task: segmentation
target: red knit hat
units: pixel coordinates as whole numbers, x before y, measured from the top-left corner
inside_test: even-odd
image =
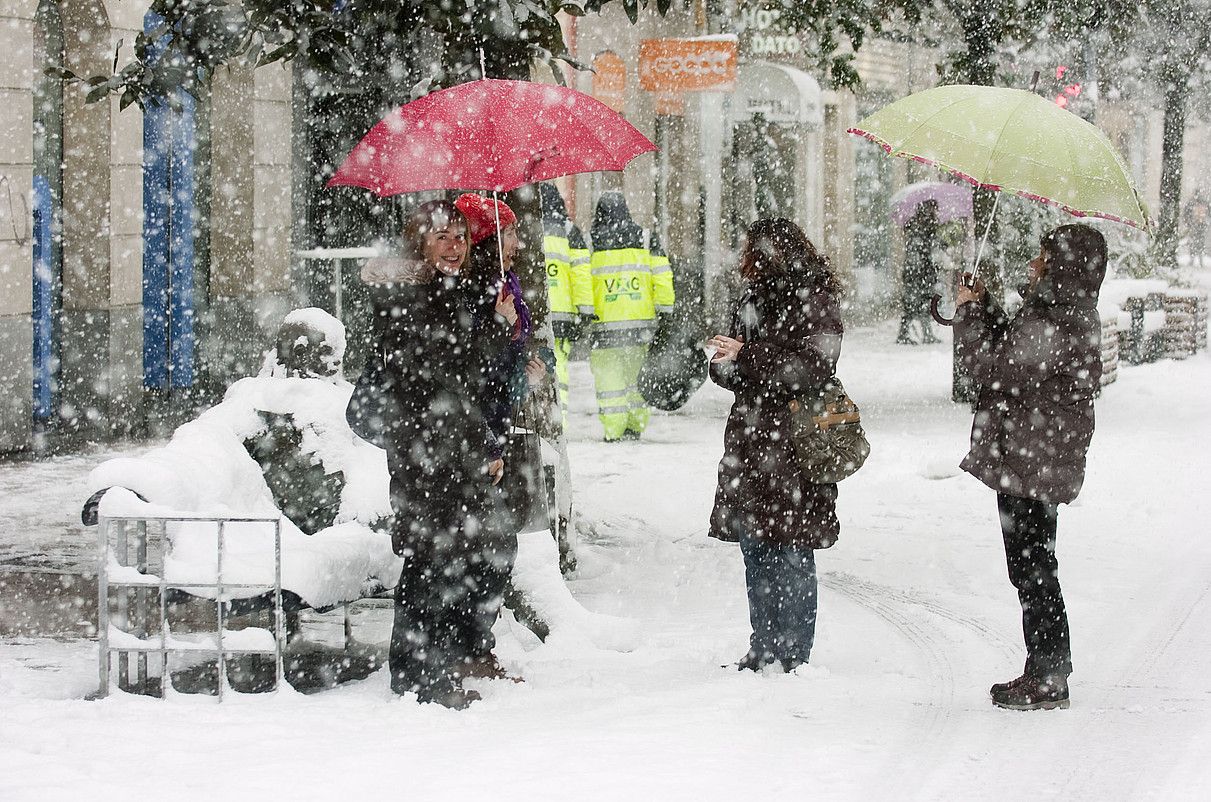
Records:
[[[476,194],[468,193],[462,195],[455,201],[455,205],[467,219],[471,241],[473,245],[497,233],[497,215],[499,215],[499,224],[501,231],[516,223],[517,219],[516,215],[504,202]]]

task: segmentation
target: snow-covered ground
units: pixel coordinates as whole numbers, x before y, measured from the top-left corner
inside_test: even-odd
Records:
[[[705,535],[729,396],[708,384],[683,411],[656,415],[642,443],[600,444],[587,365],[573,365],[572,459],[582,528],[573,593],[589,610],[634,618],[640,635],[632,652],[599,650],[581,638],[554,638],[542,646],[502,621],[500,656],[526,683],[482,683],[483,701],[460,713],[392,697],[384,673],[321,694],[162,701],[118,695],[98,703],[80,700],[95,687],[95,646],[86,642],[23,641],[0,644],[0,799],[46,800],[140,796],[186,800],[305,799],[821,799],[1086,800],[1211,798],[1211,626],[1211,504],[1207,494],[1211,441],[1211,357],[1123,368],[1100,402],[1086,488],[1075,505],[1061,509],[1059,552],[1075,647],[1071,710],[1017,713],[992,708],[986,687],[1019,674],[1023,655],[1016,597],[1007,581],[993,493],[955,469],[965,449],[970,415],[949,401],[949,347],[893,347],[893,326],[851,331],[839,371],[862,410],[874,451],[865,468],[841,486],[842,539],[818,557],[822,583],[818,637],[811,664],[792,675],[756,675],[723,669],[746,649],[748,629],[740,554]],[[25,469],[68,528],[79,500],[44,487],[34,465]],[[364,638],[385,636],[384,628],[364,627]]]

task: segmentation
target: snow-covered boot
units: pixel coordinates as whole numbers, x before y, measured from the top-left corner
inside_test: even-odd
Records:
[[[776,658],[771,654],[767,653],[761,653],[751,650],[731,666],[723,666],[726,668],[733,667],[739,671],[749,670],[750,671],[759,672],[776,662]]]
[[[437,689],[422,690],[418,692],[418,700],[422,703],[436,703],[448,708],[456,710],[463,710],[470,706],[473,702],[481,700],[481,695],[473,690],[467,690],[456,686]]]
[[[999,707],[1013,710],[1066,709],[1070,707],[1067,677],[1059,674],[1040,677],[1023,676],[1000,689],[995,685],[992,690],[992,702]]]

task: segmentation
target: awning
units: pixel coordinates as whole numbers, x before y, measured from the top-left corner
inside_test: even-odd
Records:
[[[730,100],[731,122],[736,123],[748,121],[756,114],[761,114],[769,122],[804,125],[813,129],[823,124],[823,106],[820,86],[812,76],[796,68],[760,60],[744,62],[737,70],[736,89]]]

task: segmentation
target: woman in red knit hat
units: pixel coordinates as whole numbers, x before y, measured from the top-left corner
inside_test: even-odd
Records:
[[[459,197],[454,203],[467,219],[471,248],[463,279],[468,290],[473,330],[487,333],[491,355],[483,380],[481,407],[486,421],[502,448],[512,427],[513,413],[530,387],[541,381],[548,368],[537,356],[526,361],[526,346],[532,332],[532,319],[523,298],[519,278],[510,268],[521,246],[517,231],[517,217],[507,204],[495,199],[468,193]],[[506,496],[503,500],[503,520],[499,525],[509,539],[482,566],[481,583],[494,598],[503,597],[510,577],[515,556],[520,513]],[[485,606],[479,641],[469,647],[470,659],[463,676],[482,677],[507,677],[492,651],[495,642],[491,632],[500,604]],[[493,318],[508,321],[508,334],[489,323]],[[520,470],[523,466],[506,466],[506,470]]]

